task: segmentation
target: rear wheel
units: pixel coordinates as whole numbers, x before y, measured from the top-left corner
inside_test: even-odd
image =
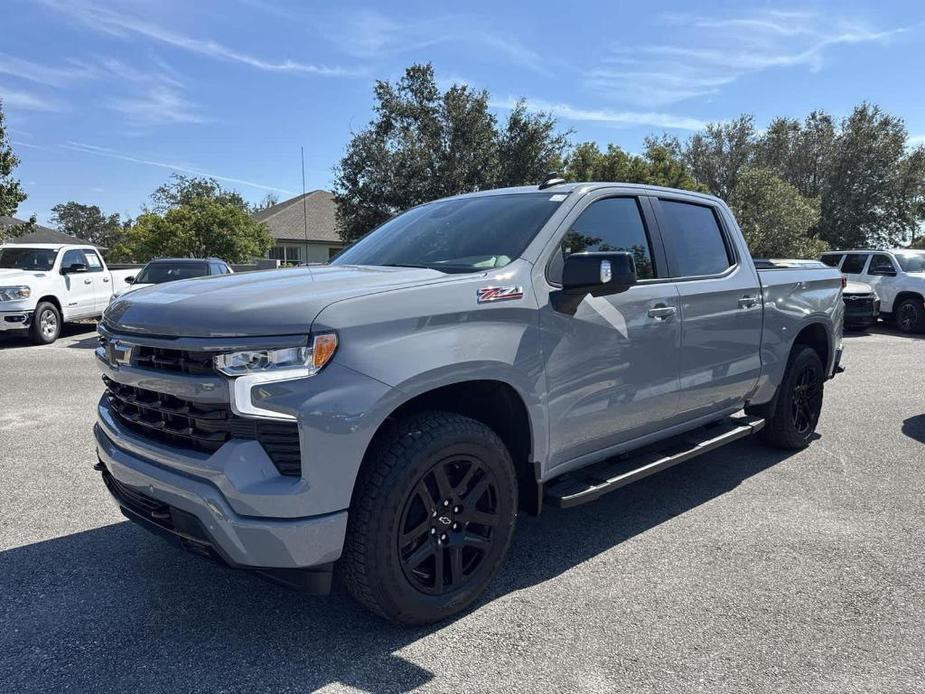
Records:
[[[54,304],[47,302],[40,302],[34,311],[32,323],[29,330],[30,339],[35,344],[42,345],[54,343],[60,334],[61,326],[61,316]]]
[[[812,439],[820,415],[823,400],[824,368],[819,356],[811,347],[797,344],[791,354],[777,398],[764,427],[759,434],[763,441],[774,446],[787,449],[800,449],[806,447]]]
[[[898,329],[905,333],[920,333],[925,332],[925,308],[921,299],[907,298],[902,301],[895,310],[895,322]]]
[[[505,445],[490,428],[472,419],[451,413],[427,412],[404,419],[379,441],[361,473],[350,512],[341,569],[346,587],[357,600],[373,611],[399,623],[418,624],[433,622],[462,611],[485,591],[507,553],[516,519],[517,491],[515,470]]]

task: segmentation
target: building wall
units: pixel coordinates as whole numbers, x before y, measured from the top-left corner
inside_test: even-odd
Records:
[[[293,264],[302,262],[319,263],[326,263],[343,248],[343,244],[335,244],[324,242],[308,241],[306,254],[306,242],[278,240],[268,253],[268,258],[281,260],[284,264]]]

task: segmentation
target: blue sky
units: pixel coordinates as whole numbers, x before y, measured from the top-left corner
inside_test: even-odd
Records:
[[[264,0],[202,0],[104,3],[81,0],[0,0],[0,89],[12,141],[23,162],[17,172],[29,195],[17,215],[47,222],[51,206],[69,200],[100,205],[106,211],[135,216],[149,194],[174,171],[214,176],[256,202],[271,191],[283,199],[300,191],[299,147],[305,145],[308,189],[330,187],[331,173],[353,131],[363,128],[371,116],[373,79],[395,79],[413,62],[432,61],[442,83],[463,82],[491,91],[494,108],[502,119],[515,99],[525,97],[532,108],[552,111],[577,141],[613,142],[637,152],[645,135],[667,131],[684,138],[704,123],[752,113],[760,128],[776,115],[801,116],[820,107],[840,117],[865,98],[904,118],[914,142],[925,142],[925,103],[921,88],[925,33],[925,6],[918,2],[745,3],[739,2],[584,3],[537,0],[527,3],[318,3]]]

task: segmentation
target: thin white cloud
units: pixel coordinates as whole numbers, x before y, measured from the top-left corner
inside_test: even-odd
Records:
[[[58,87],[67,85],[77,80],[96,79],[100,73],[94,67],[78,61],[73,61],[63,66],[51,66],[2,53],[0,53],[0,74],[4,74],[45,85]]]
[[[266,59],[232,48],[212,39],[192,37],[171,30],[142,18],[113,10],[93,3],[74,0],[63,2],[56,0],[43,0],[46,5],[79,21],[93,30],[121,37],[139,36],[183,50],[215,59],[239,63],[264,71],[312,74],[324,76],[345,76],[358,74],[358,71],[340,67],[310,63],[289,59],[275,61]]]
[[[184,97],[176,90],[164,85],[155,84],[140,95],[110,98],[106,103],[109,108],[121,114],[136,125],[199,124],[209,122],[208,118],[201,114],[198,107]]]
[[[541,74],[550,74],[549,61],[512,35],[498,31],[492,23],[481,17],[457,14],[417,20],[395,20],[375,10],[352,10],[327,20],[315,20],[322,33],[337,49],[361,59],[374,59],[392,55],[416,53],[433,46],[452,43],[461,44],[476,50],[502,56],[507,63],[527,68]]]
[[[910,135],[907,140],[907,144],[912,147],[925,146],[925,133],[920,135]]]
[[[809,12],[765,10],[722,17],[686,14],[663,16],[664,34],[670,39],[676,29],[679,41],[616,48],[587,74],[586,84],[597,93],[616,99],[659,106],[714,93],[747,75],[773,69],[804,67],[812,71],[823,69],[829,51],[834,47],[869,43],[884,45],[913,27],[904,27],[882,30],[859,23]]]
[[[618,127],[646,126],[664,129],[701,130],[705,125],[704,121],[691,117],[665,113],[615,110],[598,108],[581,108],[564,103],[533,99],[526,99],[526,105],[532,111],[543,111],[568,121],[595,122]],[[502,100],[492,100],[491,105],[496,108],[511,109],[517,104],[517,99],[509,98]]]
[[[64,149],[86,154],[96,155],[144,165],[156,167],[197,176],[204,176],[227,182],[246,186],[261,190],[277,192],[289,195],[295,195],[292,191],[277,187],[238,178],[219,175],[180,163],[174,163],[138,157],[116,151],[105,147],[84,143],[71,141],[58,146]]]
[[[0,85],[0,103],[6,109],[51,112],[61,112],[67,110],[66,104],[58,99],[12,89]]]

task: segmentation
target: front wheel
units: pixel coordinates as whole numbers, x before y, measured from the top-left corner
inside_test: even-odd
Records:
[[[796,345],[792,352],[772,411],[759,435],[763,441],[776,447],[795,450],[805,448],[811,440],[820,416],[823,399],[824,367],[816,351],[805,345]]]
[[[61,316],[58,310],[54,304],[47,302],[40,302],[36,308],[33,315],[33,319],[29,331],[30,338],[33,344],[42,345],[50,344],[56,341],[60,334],[61,326]]]
[[[896,307],[895,319],[896,325],[899,330],[905,333],[920,333],[925,332],[925,308],[921,299],[906,298]]]
[[[361,472],[349,514],[348,528],[341,568],[346,587],[357,600],[376,613],[405,625],[430,623],[460,612],[484,593],[507,553],[516,519],[517,483],[514,467],[506,447],[495,432],[480,422],[450,412],[423,412],[400,421],[378,441]]]

